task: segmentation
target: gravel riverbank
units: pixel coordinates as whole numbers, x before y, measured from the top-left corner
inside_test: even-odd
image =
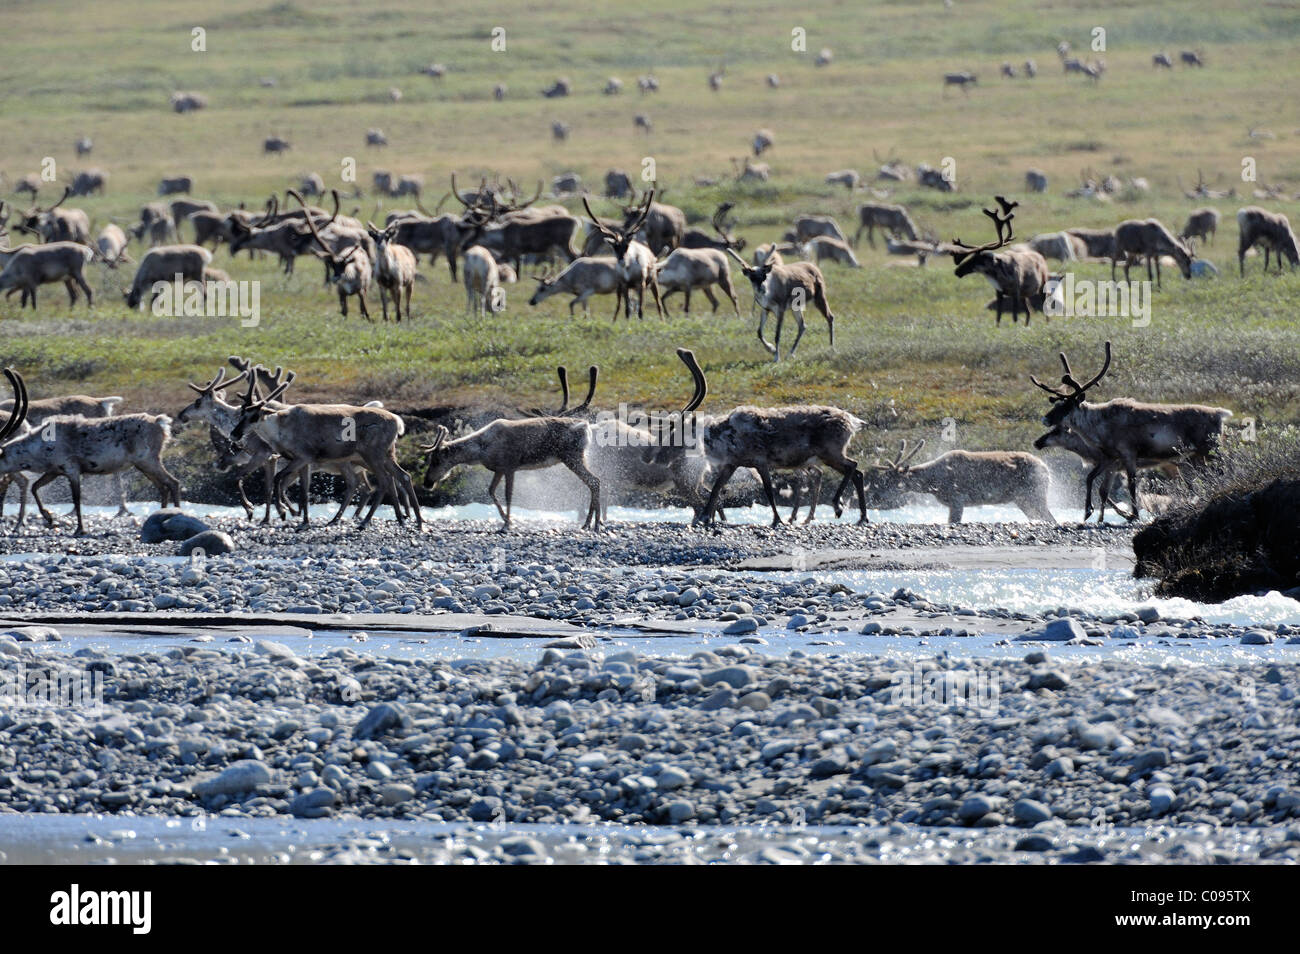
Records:
[[[860,593],[820,578],[826,566],[944,566],[945,554],[995,552],[1009,565],[1079,567],[1080,554],[1122,559],[1128,528],[1008,526],[730,527],[717,534],[662,524],[620,526],[598,534],[533,526],[502,535],[490,524],[462,521],[417,532],[385,523],[364,534],[258,528],[220,518],[211,522],[237,539],[235,554],[196,561],[174,557],[175,543],[143,545],[129,522],[93,517],[86,539],[32,532],[3,538],[0,613],[16,628],[0,638],[0,673],[25,673],[25,698],[0,710],[0,829],[33,833],[23,857],[40,857],[44,827],[13,829],[18,819],[106,815],[113,827],[85,832],[94,858],[118,857],[112,831],[149,820],[151,834],[134,849],[139,860],[212,859],[211,845],[173,843],[155,830],[169,819],[299,825],[355,822],[356,832],[319,831],[282,846],[272,834],[245,847],[248,860],[579,861],[571,826],[597,826],[576,841],[604,845],[601,860],[746,861],[1300,861],[1300,715],[1289,625],[1231,626],[1143,610],[1091,617],[1069,605],[1040,612],[941,605],[905,588]],[[257,620],[297,628],[370,619],[459,632],[459,638],[493,639],[493,630],[462,623],[497,618],[558,642],[529,656],[390,658],[357,641],[331,648],[257,638]],[[908,644],[980,632],[1003,648],[991,657],[949,653],[916,661],[835,649],[835,633],[891,635]],[[1105,648],[1174,641],[1247,644],[1229,666],[1128,660]],[[132,617],[190,627],[171,648],[93,645],[96,622],[125,631]],[[102,689],[102,707],[40,705],[40,681]],[[693,634],[691,646],[630,649],[618,633]],[[212,614],[248,615],[251,638]],[[1100,647],[1092,657],[1069,656],[1055,647]],[[757,562],[796,573],[736,572]],[[808,649],[783,647],[784,633],[801,634]],[[417,829],[406,841],[385,836],[406,824]]]
[[[1283,825],[1288,835],[1256,849],[1272,860],[1300,860],[1297,693],[1290,677],[1277,667],[1140,667],[1113,660],[1086,666],[1059,666],[1041,649],[1007,661],[936,660],[901,672],[897,664],[861,656],[758,656],[739,644],[677,656],[548,651],[535,666],[508,659],[451,663],[382,659],[343,649],[308,659],[272,641],[235,653],[195,645],[161,654],[39,653],[39,646],[0,641],[6,660],[47,672],[92,670],[103,675],[102,710],[19,708],[0,717],[0,812],[107,812],[143,815],[398,819],[495,823],[753,824],[1014,828],[1025,836],[1003,845],[1012,853],[1079,849],[1061,828],[1085,826],[1096,833],[1160,823],[1203,832],[1202,849],[1224,828]]]

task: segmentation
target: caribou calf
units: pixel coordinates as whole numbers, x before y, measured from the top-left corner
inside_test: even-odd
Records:
[[[498,264],[492,255],[484,248],[476,245],[465,251],[463,266],[464,283],[467,295],[467,310],[469,314],[484,317],[490,313],[494,314],[504,310],[505,296],[501,283]]]
[[[1220,219],[1220,214],[1218,210],[1212,207],[1202,207],[1191,212],[1181,233],[1180,238],[1190,246],[1190,242],[1195,239],[1200,239],[1208,244],[1212,244]]]
[[[810,300],[827,320],[830,348],[834,349],[835,337],[834,329],[835,317],[829,307],[824,276],[816,265],[808,262],[776,264],[770,259],[762,265],[750,266],[732,250],[727,250],[740,265],[742,271],[753,287],[755,303],[762,310],[757,331],[758,339],[773,356],[776,362],[780,360],[779,342],[784,313],[788,308],[794,314],[797,324],[796,338],[789,351],[792,358],[806,329],[804,314],[807,304]],[[776,326],[773,342],[769,345],[763,335],[763,327],[769,312],[776,313]]]

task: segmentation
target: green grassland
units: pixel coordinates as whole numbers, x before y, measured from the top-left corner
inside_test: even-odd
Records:
[[[299,398],[383,399],[391,407],[533,406],[554,393],[553,366],[601,365],[600,403],[680,404],[690,390],[672,349],[692,346],[710,374],[709,411],[744,403],[823,401],[849,408],[880,428],[924,436],[952,418],[963,446],[1028,446],[1044,403],[1026,375],[1054,375],[1060,348],[1087,369],[1112,338],[1117,359],[1104,394],[1219,403],[1258,420],[1263,433],[1300,415],[1300,273],[1262,275],[1258,257],[1237,277],[1235,213],[1255,186],[1239,181],[1243,157],[1254,158],[1259,180],[1300,190],[1300,2],[1152,0],[1143,4],[959,0],[947,9],[940,2],[660,3],[465,3],[232,0],[216,5],[133,0],[6,3],[7,54],[0,66],[0,167],[11,184],[53,155],[63,176],[90,164],[110,171],[108,195],[77,201],[97,223],[133,217],[164,174],[193,174],[198,197],[257,205],[310,170],[337,186],[344,158],[355,157],[363,186],[375,168],[424,174],[431,205],[456,169],[464,182],[494,171],[526,183],[573,170],[595,191],[610,166],[635,172],[652,156],[666,197],[700,221],[728,199],[750,244],[776,239],[798,212],[832,212],[851,233],[859,197],[823,183],[825,173],[849,166],[869,175],[886,155],[913,164],[955,159],[959,191],[951,196],[906,185],[894,191],[922,226],[944,237],[986,241],[988,222],[979,211],[996,192],[1019,197],[1018,235],[1154,215],[1178,229],[1194,204],[1181,193],[1198,175],[1239,195],[1214,203],[1224,215],[1218,240],[1203,253],[1223,271],[1219,279],[1187,282],[1167,272],[1147,328],[1118,317],[994,325],[987,282],[956,279],[945,260],[914,269],[863,245],[861,270],[825,265],[838,333],[834,351],[815,312],[795,360],[773,364],[755,338],[747,284],[736,274],[742,310],[681,314],[679,296],[669,318],[610,323],[611,300],[573,318],[558,298],[530,309],[531,278],[509,288],[509,311],[490,319],[466,318],[464,294],[440,262],[415,289],[415,320],[399,325],[343,319],[310,259],[289,279],[268,259],[216,257],[233,278],[262,281],[262,323],[249,329],[233,319],[165,319],[125,310],[119,292],[130,276],[93,266],[94,308],[69,308],[61,288],[46,287],[37,314],[0,300],[0,359],[27,374],[33,393],[123,393],[133,407],[174,411],[187,402],[185,381],[205,376],[234,351],[297,369]],[[1066,198],[1084,170],[1148,178],[1152,191],[1138,200],[1102,203]],[[1106,29],[1106,74],[1098,85],[1062,72],[1054,46],[1065,39],[1086,59],[1094,26]],[[774,131],[770,183],[736,184],[728,173],[758,127]],[[1152,53],[1202,50],[1205,69],[1153,70]],[[172,90],[205,92],[210,108],[181,117],[166,105]],[[968,96],[941,89],[942,72],[975,70],[981,82]],[[999,80],[999,63],[1037,60],[1037,80]],[[1033,166],[1049,173],[1048,194],[1024,195],[1023,172]],[[560,74],[573,80],[572,98],[544,100],[538,91]],[[287,156],[263,156],[261,139],[275,132],[294,143]],[[373,125],[388,133],[388,150],[366,150],[363,135]],[[72,142],[83,133],[96,142],[90,161],[77,162]],[[634,79],[652,71],[663,92],[639,97]],[[572,124],[568,142],[551,141],[553,119]],[[705,77],[724,64],[723,90],[710,93]],[[416,72],[431,61],[449,68],[439,81]],[[624,80],[622,96],[600,94],[609,75]],[[807,53],[790,49],[793,29],[807,31]],[[206,52],[191,51],[192,28],[206,30]],[[1109,278],[1108,267],[1080,265],[1076,275]],[[652,117],[652,134],[634,131],[635,112]],[[505,27],[506,50],[492,51],[492,28]],[[812,64],[823,45],[836,55],[827,69]],[[695,187],[696,176],[722,177],[717,187]],[[504,103],[491,98],[498,81],[510,87]],[[1299,203],[1271,204],[1296,219]],[[383,214],[363,198],[361,215]]]

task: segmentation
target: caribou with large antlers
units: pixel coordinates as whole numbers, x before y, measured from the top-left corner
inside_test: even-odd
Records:
[[[253,380],[230,440],[242,447],[247,436],[254,433],[290,463],[276,475],[277,493],[307,468],[330,464],[362,462],[376,482],[361,529],[368,526],[381,502],[389,499],[399,523],[403,521],[408,508],[414,512],[417,526],[423,526],[422,513],[409,475],[396,459],[396,440],[406,431],[402,418],[382,408],[341,404],[300,404],[277,408],[276,402],[294,379],[291,371],[289,378],[260,400]],[[300,488],[301,525],[308,526],[308,481],[303,473]]]
[[[325,265],[327,282],[334,285],[338,295],[341,313],[345,318],[348,313],[347,298],[357,296],[362,317],[369,321],[373,321],[368,311],[365,295],[369,290],[374,272],[373,260],[369,249],[375,244],[369,233],[354,229],[349,235],[332,234],[333,241],[327,241],[311,216],[307,214],[305,221],[316,247],[313,252]],[[291,192],[294,197],[307,208],[298,192]],[[350,245],[340,254],[340,248]]]
[[[1030,322],[1031,303],[1042,295],[1049,278],[1046,261],[1041,254],[1026,248],[1013,247],[999,252],[1014,238],[1011,224],[1015,205],[997,196],[1001,211],[983,210],[994,220],[998,236],[994,241],[978,246],[969,246],[954,238],[951,252],[955,265],[954,273],[959,279],[973,273],[984,275],[996,290],[996,324],[1000,325],[1004,304],[1010,302],[1012,322],[1016,323],[1019,310],[1023,307],[1027,326]]]
[[[1087,393],[1101,381],[1110,368],[1112,356],[1111,342],[1105,342],[1105,360],[1099,372],[1082,385],[1074,377],[1064,351],[1058,355],[1064,370],[1060,387],[1048,387],[1031,374],[1030,381],[1049,395],[1052,406],[1042,421],[1050,429],[1067,428],[1092,450],[1092,459],[1097,461],[1087,476],[1084,521],[1092,514],[1092,489],[1095,481],[1121,465],[1125,470],[1131,500],[1138,501],[1137,472],[1141,467],[1164,462],[1202,464],[1219,445],[1225,421],[1233,416],[1229,409],[1190,404],[1179,405],[1143,403],[1122,397],[1096,404],[1085,400]],[[1137,517],[1136,511],[1127,517],[1131,520]]]
[[[638,237],[658,256],[662,254],[665,249],[672,250],[682,246],[686,230],[686,215],[680,208],[651,200],[648,204],[648,212],[643,212],[644,203],[634,198],[632,204],[624,207],[624,229],[636,218],[643,218]]]
[[[244,478],[260,469],[264,474],[266,497],[263,524],[269,524],[272,504],[281,518],[285,518],[284,485],[275,482],[278,458],[276,451],[256,433],[246,435],[238,446],[229,437],[239,424],[243,408],[254,394],[251,386],[241,405],[226,403],[221,393],[248,377],[251,383],[271,393],[280,387],[281,395],[293,380],[292,374],[286,379],[282,368],[277,367],[274,373],[239,356],[230,356],[229,361],[240,373],[232,378],[227,378],[224,366],[207,385],[188,384],[199,396],[178,414],[177,419],[182,425],[194,419],[209,423],[213,446],[218,450],[218,469],[236,468],[237,487],[246,512],[251,519],[253,511],[244,489]],[[335,524],[342,517],[358,485],[369,486],[363,475],[358,474],[354,465],[363,463],[359,457],[348,461],[336,461],[320,464],[321,469],[337,473],[344,481],[343,503],[329,524]],[[283,410],[292,406],[278,401],[269,402],[274,410]],[[299,477],[304,481],[309,480],[309,469]]]
[[[634,237],[643,225],[649,213],[654,193],[652,189],[643,204],[641,215],[633,218],[622,227],[608,227],[593,213],[586,197],[582,200],[593,227],[615,254],[622,284],[619,294],[625,316],[630,317],[631,290],[635,289],[637,294],[638,318],[643,317],[644,296],[648,288],[654,299],[661,318],[663,313],[657,274],[657,264],[655,256],[648,246]],[[620,303],[616,302],[615,319]]]
[[[69,196],[73,194],[71,187],[66,187],[62,197],[53,205],[46,208],[34,205],[20,215],[16,230],[38,236],[43,243],[72,242],[84,245],[91,245],[91,238],[89,217],[84,210],[72,208],[60,208]]]
[[[503,521],[502,532],[509,530],[515,474],[520,470],[534,470],[561,464],[575,474],[590,491],[590,500],[583,528],[599,529],[602,522],[600,481],[587,466],[585,457],[592,437],[588,423],[579,416],[587,410],[596,385],[596,367],[590,369],[590,386],[585,402],[572,409],[564,408],[554,414],[517,420],[499,419],[462,437],[451,439],[446,427],[438,425],[433,443],[420,447],[426,455],[427,468],[423,483],[425,488],[434,488],[456,465],[479,464],[493,473],[489,493]],[[505,507],[497,498],[497,486],[505,479]]]

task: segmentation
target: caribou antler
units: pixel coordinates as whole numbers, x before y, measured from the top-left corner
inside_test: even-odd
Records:
[[[0,427],[0,442],[7,440],[22,424],[28,414],[28,396],[24,381],[19,373],[7,367],[2,372],[8,380],[14,392],[14,403],[8,419]]]
[[[594,365],[589,367],[589,388],[586,397],[582,403],[557,416],[563,416],[567,417],[578,416],[586,412],[594,395],[598,376],[598,367]]]
[[[316,242],[327,256],[334,260],[334,253],[322,238],[320,232],[315,224],[311,211],[302,196],[295,190],[288,190],[287,194],[293,197],[304,209],[304,219]],[[337,215],[339,204],[339,198],[337,190],[331,190],[334,202],[334,214],[326,223],[327,229]]]
[[[248,376],[249,372],[246,365],[235,378],[226,379],[226,369],[222,365],[214,377],[207,385],[201,386],[197,385],[192,382],[187,382],[188,386],[197,393],[202,394],[210,393],[233,386]]]
[[[1104,345],[1105,357],[1102,367],[1086,384],[1081,385],[1073,375],[1068,359],[1064,352],[1057,353],[1064,370],[1061,381],[1069,390],[1050,387],[1042,383],[1035,376],[1030,375],[1031,382],[1050,395],[1052,403],[1064,401],[1081,401],[1088,390],[1094,387],[1108,372],[1112,358],[1112,344],[1107,340]]]

